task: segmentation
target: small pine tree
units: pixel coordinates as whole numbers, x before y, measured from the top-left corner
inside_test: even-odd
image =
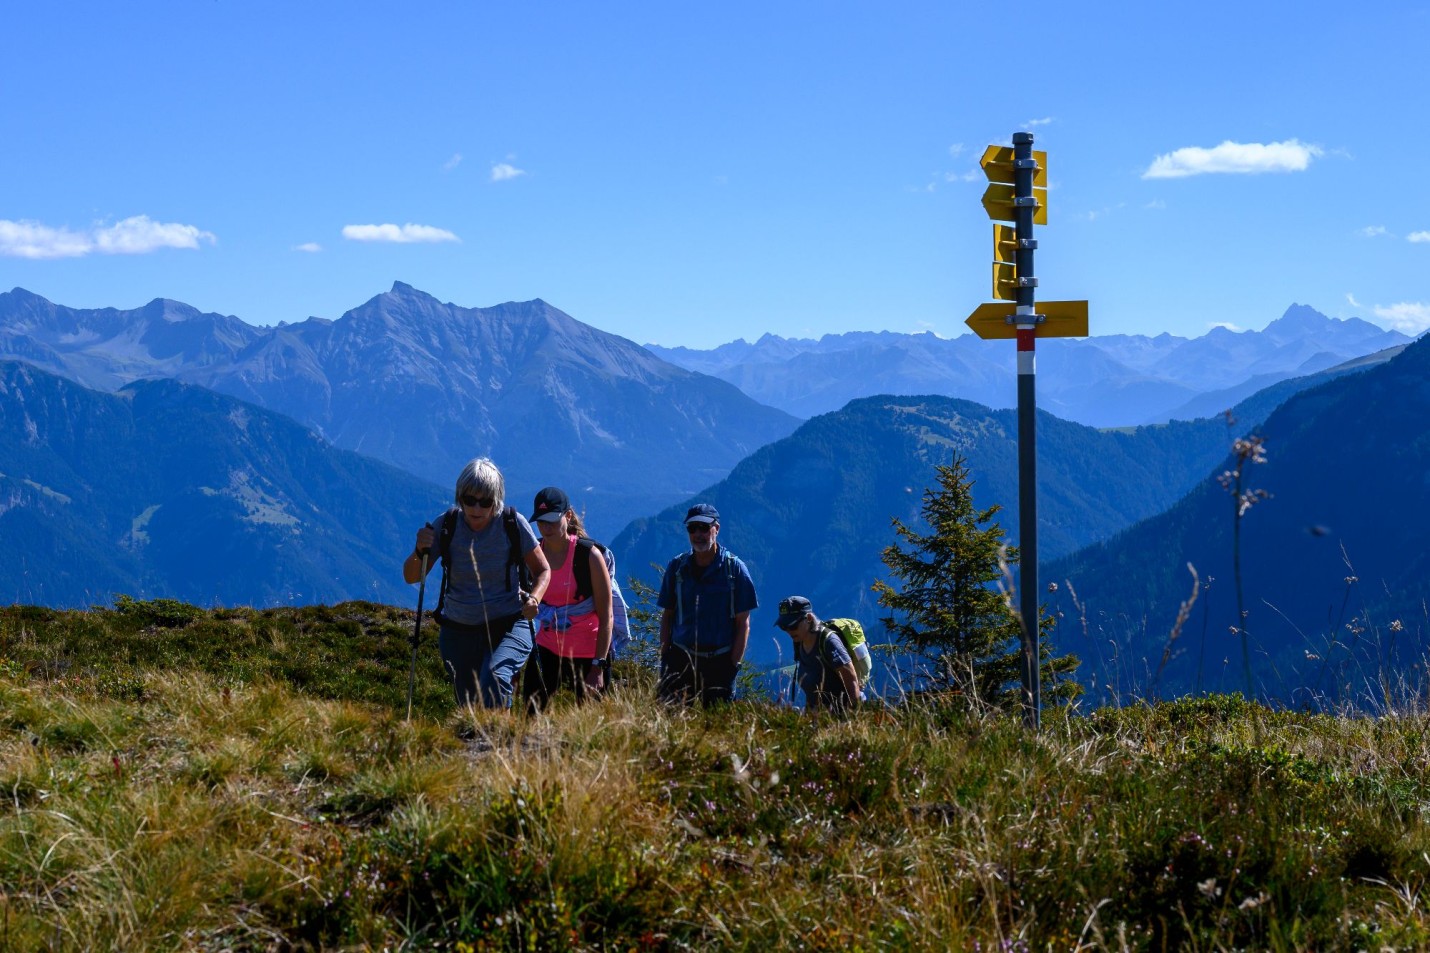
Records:
[[[904,583],[897,589],[881,580],[873,584],[881,605],[894,612],[883,621],[898,643],[928,663],[923,672],[929,689],[958,691],[971,700],[1013,709],[1021,703],[1021,626],[1007,598],[992,586],[1017,559],[1017,549],[1005,546],[1003,529],[992,521],[1000,506],[975,511],[971,494],[972,479],[962,458],[956,456],[950,465],[936,467],[938,486],[925,490],[921,512],[931,532],[923,536],[893,518],[895,533],[910,549],[893,544],[881,556],[893,576]],[[1045,700],[1070,700],[1082,691],[1069,677],[1080,661],[1073,655],[1053,658],[1048,640],[1054,621],[1044,615],[1040,620],[1040,678]]]
[[[618,677],[645,688],[654,687],[660,668],[659,635],[661,611],[655,604],[658,594],[658,590],[631,575],[627,580],[625,591],[628,595],[628,622],[631,640],[622,651],[616,663]]]

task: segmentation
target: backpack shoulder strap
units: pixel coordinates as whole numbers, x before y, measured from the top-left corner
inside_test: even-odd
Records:
[[[721,546],[722,559],[726,571],[727,585],[729,592],[729,617],[733,621],[736,615],[736,584],[734,571],[735,557],[725,548]]]
[[[569,557],[573,559],[572,568],[575,581],[576,595],[578,600],[588,598],[593,594],[590,564],[590,555],[593,548],[605,553],[607,548],[595,540],[583,536],[577,538],[575,551]]]
[[[684,627],[684,604],[682,580],[682,574],[692,555],[692,551],[686,551],[677,556],[673,561],[668,571],[673,577],[673,590],[676,606],[677,617],[676,622],[677,627]]]
[[[455,507],[448,510],[443,517],[437,540],[437,554],[444,562],[448,559],[460,511]]]
[[[525,562],[521,548],[521,540],[515,507],[508,505],[503,508],[502,517],[504,528],[508,541],[508,553],[506,579],[509,593],[513,588],[513,570],[515,570],[517,584],[523,591],[529,591],[531,584],[530,572]]]
[[[830,670],[837,670],[840,666],[830,649],[829,640],[830,634],[843,643],[843,638],[839,631],[832,627],[826,627],[821,629],[819,633],[818,644],[819,651],[826,668]]]
[[[434,618],[441,621],[443,608],[450,581],[450,551],[460,511],[454,506],[448,510],[442,519],[435,546],[437,557],[442,561],[442,577],[437,607],[434,611]]]

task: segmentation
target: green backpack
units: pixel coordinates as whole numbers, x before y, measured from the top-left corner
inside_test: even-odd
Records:
[[[872,669],[872,657],[867,647],[865,634],[861,623],[850,618],[823,619],[825,625],[833,630],[839,635],[851,657],[861,684],[866,684]]]

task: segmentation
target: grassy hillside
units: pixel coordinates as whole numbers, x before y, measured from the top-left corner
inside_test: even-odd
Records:
[[[1229,696],[1076,715],[1050,711],[1037,738],[1009,719],[966,714],[954,699],[860,712],[846,720],[815,720],[761,703],[741,703],[714,715],[658,709],[638,676],[608,702],[527,721],[502,713],[450,714],[429,633],[419,679],[419,715],[403,722],[409,612],[363,603],[300,609],[203,612],[178,603],[121,603],[116,610],[66,613],[12,606],[0,617],[0,949],[812,950],[1327,949],[1424,948],[1430,924],[1420,899],[1427,877],[1430,720],[1418,713],[1376,720],[1274,712]]]

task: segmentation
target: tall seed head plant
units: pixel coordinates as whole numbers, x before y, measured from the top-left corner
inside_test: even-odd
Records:
[[[1263,464],[1267,462],[1264,438],[1256,434],[1234,439],[1232,447],[1233,467],[1224,471],[1218,478],[1219,485],[1231,495],[1233,514],[1233,574],[1237,614],[1232,633],[1240,636],[1244,672],[1248,697],[1255,697],[1254,684],[1250,659],[1249,637],[1241,568],[1241,525],[1243,519],[1253,506],[1270,498],[1270,493],[1262,489],[1247,488],[1248,470],[1251,464]],[[1226,416],[1228,427],[1233,426],[1235,422],[1229,412]]]

